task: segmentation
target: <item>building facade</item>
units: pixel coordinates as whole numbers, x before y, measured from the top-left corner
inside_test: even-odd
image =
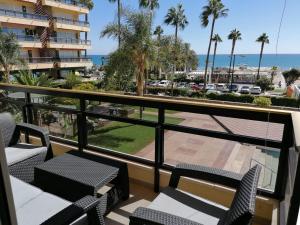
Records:
[[[75,0],[0,0],[0,25],[3,32],[11,32],[15,33],[20,45],[22,48],[21,53],[28,65],[29,69],[35,72],[49,71],[52,76],[63,77],[73,70],[83,70],[88,67],[92,67],[92,61],[87,56],[87,49],[91,48],[91,43],[88,39],[88,34],[90,27],[88,20],[89,9],[84,5]]]

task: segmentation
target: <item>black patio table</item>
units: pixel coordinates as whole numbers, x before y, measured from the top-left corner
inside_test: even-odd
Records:
[[[102,198],[102,203],[101,210],[102,214],[106,214],[121,200],[125,200],[129,198],[129,184],[127,164],[113,160],[79,151],[71,151],[63,155],[56,157],[35,168],[35,177],[34,181],[35,185],[45,191],[56,195],[73,202],[85,196],[90,195]],[[111,187],[109,191],[101,195],[97,193],[103,187],[110,184]]]

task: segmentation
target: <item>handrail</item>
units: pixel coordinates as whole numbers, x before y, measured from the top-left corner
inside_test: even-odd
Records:
[[[0,8],[0,15],[15,17],[21,18],[32,19],[43,20],[47,21],[48,19],[48,17],[43,15],[36,14],[24,12],[11,10],[3,9]]]
[[[91,41],[89,40],[84,40],[72,38],[55,37],[50,37],[49,41],[51,42],[58,43],[72,44],[76,44],[91,45]]]
[[[88,7],[84,4],[79,2],[80,1],[70,0],[51,0],[51,1],[63,3],[64,4],[78,6],[83,8],[87,8]]]
[[[33,57],[29,58],[25,58],[24,60],[28,63],[45,63],[54,62],[54,58],[52,57]]]
[[[91,61],[91,58],[87,57],[62,57],[55,59],[60,62],[86,62]]]
[[[61,17],[54,17],[54,20],[57,22],[67,24],[76,25],[88,27],[90,26],[90,23],[87,21],[82,21],[71,19],[69,19]]]

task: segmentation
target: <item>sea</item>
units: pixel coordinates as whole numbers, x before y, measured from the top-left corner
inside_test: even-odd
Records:
[[[287,70],[293,68],[300,68],[300,54],[264,54],[262,61],[262,67],[271,67],[276,66],[283,70]],[[236,55],[236,66],[258,67],[259,59],[259,54],[246,54],[242,55]],[[229,67],[230,59],[230,55],[222,54],[218,54],[220,55],[216,55],[215,67]],[[92,60],[95,65],[101,65],[106,63],[107,55],[91,55]],[[198,55],[199,62],[198,67],[199,70],[203,70],[205,66],[206,55]],[[209,61],[212,62],[212,56]]]

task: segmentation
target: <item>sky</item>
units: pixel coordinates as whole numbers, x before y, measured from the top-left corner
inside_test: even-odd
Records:
[[[229,9],[229,13],[228,17],[219,19],[216,24],[215,33],[218,33],[222,38],[224,42],[219,45],[218,54],[229,54],[231,49],[231,43],[227,38],[230,31],[236,28],[242,33],[242,40],[237,43],[236,50],[236,54],[258,54],[260,51],[260,44],[255,42],[258,36],[265,32],[269,35],[270,44],[265,47],[265,53],[272,54],[276,54],[276,43],[280,20],[284,4],[284,0],[223,0],[224,5]],[[162,26],[165,34],[174,34],[175,31],[173,27],[164,24],[164,18],[169,8],[175,6],[179,3],[183,4],[189,23],[185,30],[179,32],[179,36],[186,42],[191,43],[191,47],[199,54],[206,54],[207,50],[210,31],[210,27],[202,28],[199,17],[203,6],[207,4],[207,0],[160,0],[160,8],[156,11],[154,21],[154,28],[158,25]],[[100,33],[108,23],[116,21],[116,15],[117,5],[109,2],[109,0],[94,0],[95,8],[89,13],[89,20],[91,24],[91,31],[88,38],[92,41],[92,47],[88,54],[109,54],[117,48],[117,40],[104,38],[100,38]],[[278,53],[283,54],[295,54],[300,53],[300,46],[299,42],[300,38],[300,0],[287,0],[287,4],[286,11],[282,26],[278,49]],[[138,5],[138,0],[121,0],[123,5],[129,7],[134,10],[139,10]]]

